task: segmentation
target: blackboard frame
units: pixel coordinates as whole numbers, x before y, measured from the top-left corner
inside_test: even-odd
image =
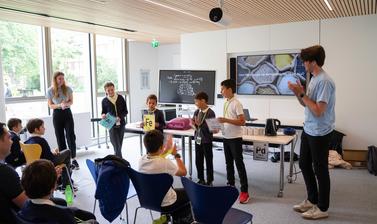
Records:
[[[195,93],[199,91],[204,91],[208,94],[209,98],[208,103],[210,105],[214,105],[215,101],[216,83],[216,71],[214,70],[181,70],[175,69],[173,70],[160,70],[159,73],[158,95],[158,103],[161,104],[171,104],[175,105],[184,104],[194,104],[194,96],[191,97],[193,98],[181,100],[183,99],[177,100],[167,99],[166,96],[166,91],[162,95],[162,91],[164,91],[168,88],[161,88],[163,84],[162,81],[166,79],[167,74],[173,73],[173,72],[185,74],[191,73],[196,75],[200,73],[209,73],[205,75],[211,75],[211,77],[206,76],[206,79],[211,79],[206,83],[212,86],[209,87],[211,88],[198,89]]]

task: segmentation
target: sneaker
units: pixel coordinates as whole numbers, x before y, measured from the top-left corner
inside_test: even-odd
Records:
[[[302,212],[302,217],[306,219],[314,219],[312,220],[326,218],[329,216],[327,211],[324,212],[319,209],[315,204],[312,208],[307,211],[303,213]]]
[[[78,162],[74,159],[73,161],[72,159],[72,163],[71,166],[72,170],[79,170],[80,168]]]
[[[211,186],[213,186],[212,181],[207,181],[206,185]]]
[[[250,198],[248,193],[246,192],[241,192],[240,194],[239,201],[241,204],[245,204],[248,203],[248,202]]]
[[[311,209],[314,205],[315,204],[313,204],[308,200],[306,199],[299,204],[293,206],[293,209],[294,211],[302,213],[307,211]]]
[[[196,183],[203,185],[206,185],[206,182],[204,180],[200,180]]]

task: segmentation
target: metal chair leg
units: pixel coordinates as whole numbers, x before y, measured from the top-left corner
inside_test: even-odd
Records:
[[[148,210],[150,211],[151,218],[153,223],[153,219],[152,210]]]
[[[137,207],[139,208],[136,208],[135,212],[134,221],[133,223],[136,224],[136,220],[138,209],[141,207]]]
[[[64,166],[67,173],[68,178],[73,194],[75,198],[76,196],[76,195],[72,181],[69,171],[67,166],[66,165]]]
[[[96,204],[97,200],[95,198],[93,210],[93,214],[95,214]]]
[[[129,224],[128,211],[128,205],[126,201],[125,205],[126,203],[126,214],[127,224]]]

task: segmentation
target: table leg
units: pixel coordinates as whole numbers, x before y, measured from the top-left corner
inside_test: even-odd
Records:
[[[293,175],[293,166],[294,160],[293,162],[294,154],[294,147],[293,142],[296,140],[294,139],[295,140],[291,142],[290,158],[290,167],[289,172],[288,183],[292,183]]]
[[[100,141],[99,125],[99,124],[98,120],[96,123],[97,123],[97,142],[98,148],[101,148]]]
[[[139,138],[140,148],[140,154],[142,157],[143,153],[143,143],[142,134],[139,134]]]
[[[189,136],[189,152],[188,150],[189,156],[189,178],[192,179],[192,140],[193,140],[192,136]]]
[[[280,187],[279,192],[277,196],[278,197],[283,197],[284,183],[284,145],[280,145]]]
[[[108,132],[106,128],[105,133],[105,138],[106,148],[109,149],[108,140]]]
[[[185,137],[183,136],[181,136],[181,141],[182,147],[181,145],[182,149],[182,158],[184,165],[185,163]]]

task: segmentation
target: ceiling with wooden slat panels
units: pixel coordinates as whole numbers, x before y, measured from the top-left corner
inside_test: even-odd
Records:
[[[138,41],[150,42],[154,37],[162,43],[179,43],[181,33],[187,33],[236,28],[250,26],[254,26],[285,23],[364,15],[377,14],[377,0],[329,0],[333,10],[329,10],[323,0],[224,0],[223,9],[226,18],[231,18],[228,26],[224,26],[210,22],[208,16],[211,9],[219,6],[219,0],[0,0],[0,12],[15,13],[15,11],[24,11],[18,14],[40,13],[52,16],[88,22],[126,29],[135,30],[136,32],[117,31],[121,36]],[[49,25],[63,19],[56,19],[49,17]],[[94,26],[85,24],[82,26]]]

